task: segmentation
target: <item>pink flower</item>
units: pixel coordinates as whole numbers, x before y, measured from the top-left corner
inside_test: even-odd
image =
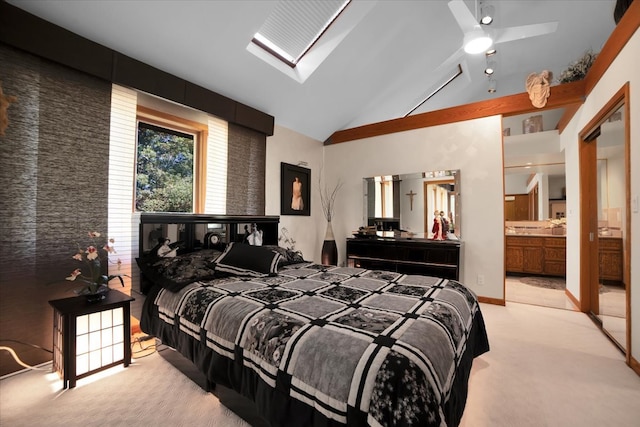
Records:
[[[97,249],[93,246],[88,246],[86,252],[88,261],[89,260],[95,260],[97,257],[98,259],[98,254]]]
[[[69,277],[66,277],[66,280],[73,281],[80,275],[81,275],[81,270],[79,269],[77,269],[73,271]]]
[[[116,253],[113,243],[114,239],[106,239],[105,244],[97,241],[103,235],[96,231],[90,231],[87,236],[93,241],[93,245],[87,245],[83,251],[81,244],[76,243],[77,247],[77,252],[71,257],[77,261],[81,261],[86,264],[84,273],[80,267],[76,269],[65,279],[71,281],[82,282],[82,286],[74,291],[78,294],[89,294],[96,293],[98,289],[104,286],[108,287],[110,281],[117,277],[124,287],[123,275],[129,277],[125,274],[108,274],[103,263],[111,262],[108,257],[113,253]],[[117,264],[119,271],[123,261],[118,259]]]

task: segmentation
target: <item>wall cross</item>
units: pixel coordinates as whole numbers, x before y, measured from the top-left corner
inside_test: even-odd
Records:
[[[416,193],[414,193],[411,189],[410,192],[405,194],[410,197],[410,210],[413,210],[413,197],[418,194]]]

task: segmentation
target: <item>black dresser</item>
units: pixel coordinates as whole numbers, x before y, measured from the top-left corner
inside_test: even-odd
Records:
[[[347,265],[351,267],[357,267],[375,270],[384,270],[397,272],[405,274],[419,274],[459,280],[462,241],[435,241],[423,239],[367,238],[349,238],[347,242]]]

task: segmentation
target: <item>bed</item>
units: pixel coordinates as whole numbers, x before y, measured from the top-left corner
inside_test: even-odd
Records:
[[[386,271],[321,265],[306,261],[298,253],[269,244],[257,247],[236,241],[217,248],[211,248],[180,255],[173,262],[185,264],[184,258],[207,264],[211,271],[176,284],[158,282],[149,287],[141,319],[141,329],[190,359],[211,384],[220,384],[232,389],[253,401],[259,414],[273,426],[367,426],[390,425],[455,426],[459,424],[466,401],[468,381],[473,358],[489,350],[483,319],[475,294],[459,282],[429,276],[407,275]],[[144,273],[150,266],[140,262]]]

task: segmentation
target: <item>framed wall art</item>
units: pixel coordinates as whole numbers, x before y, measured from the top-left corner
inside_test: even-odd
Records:
[[[543,131],[543,115],[535,115],[537,116],[532,116],[524,120],[523,121],[523,134],[527,134],[539,132]]]
[[[310,216],[310,200],[311,170],[303,167],[289,164],[282,162],[281,165],[281,215],[293,215]]]

